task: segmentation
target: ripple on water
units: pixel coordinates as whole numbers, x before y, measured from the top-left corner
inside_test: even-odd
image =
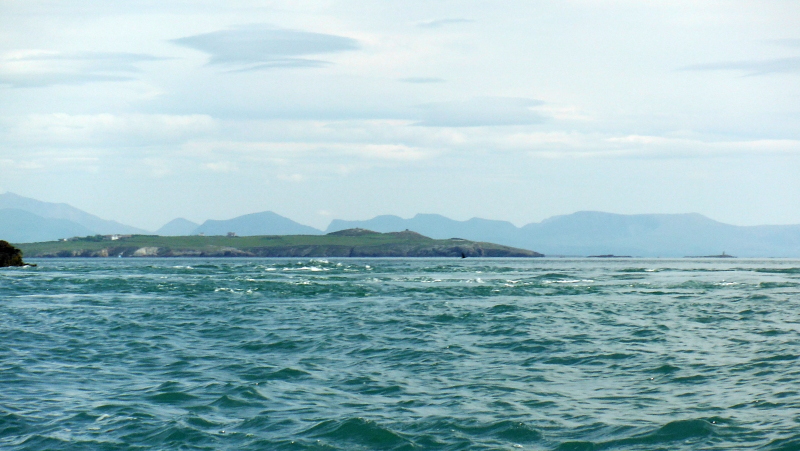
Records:
[[[800,319],[800,261],[721,262],[694,260],[631,260],[427,259],[272,259],[166,260],[101,259],[95,260],[41,260],[39,267],[0,273],[0,450],[79,449],[284,449],[288,450],[467,449],[651,450],[798,449],[797,330]]]

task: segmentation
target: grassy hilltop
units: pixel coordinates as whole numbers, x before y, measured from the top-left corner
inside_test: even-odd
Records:
[[[410,231],[387,233],[381,233],[360,229],[350,229],[323,235],[283,235],[238,237],[218,236],[185,236],[173,237],[142,235],[135,235],[112,240],[108,237],[96,236],[59,241],[22,244],[17,245],[27,258],[58,257],[290,257],[459,257],[463,255],[469,257],[542,257],[537,252],[489,243],[468,241],[456,238],[437,240]]]

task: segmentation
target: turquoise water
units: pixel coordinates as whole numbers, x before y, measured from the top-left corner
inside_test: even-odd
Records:
[[[800,450],[800,260],[396,259],[279,260],[275,259],[75,259],[37,261],[40,267],[0,270],[0,450],[149,450],[153,449],[266,450],[469,450],[492,449],[574,450]]]

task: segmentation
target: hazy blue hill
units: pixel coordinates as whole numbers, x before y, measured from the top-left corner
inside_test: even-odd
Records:
[[[519,232],[518,228],[509,222],[475,218],[465,221],[458,221],[436,214],[418,214],[412,218],[406,219],[391,215],[382,215],[369,220],[357,221],[333,220],[327,229],[328,233],[351,228],[360,228],[378,231],[383,233],[400,231],[408,229],[436,239],[459,238],[489,242],[507,241]]]
[[[45,218],[20,209],[2,208],[0,212],[0,239],[13,243],[26,243],[46,241],[52,241],[62,238],[67,238],[78,236],[93,235],[92,231],[81,225],[65,219]]]
[[[725,249],[719,249],[719,243],[712,241],[713,231],[733,227],[709,219],[697,214],[665,215],[625,215],[597,212],[585,211],[572,214],[553,217],[538,223],[534,223],[523,226],[517,239],[526,243],[535,243],[548,249],[551,254],[584,255],[610,254],[644,256],[681,256],[699,254],[718,254]]]
[[[800,226],[757,226],[747,227],[724,224],[695,213],[689,214],[659,214],[625,215],[597,212],[578,212],[570,215],[557,216],[538,223],[529,224],[523,227],[520,234],[507,242],[499,242],[523,247],[534,246],[544,254],[587,255],[611,254],[622,255],[676,257],[720,254],[722,252],[742,257],[777,257],[800,256]]]
[[[672,257],[716,255],[722,252],[742,257],[800,257],[800,225],[743,227],[720,223],[697,213],[683,214],[653,214],[627,215],[590,211],[584,211],[567,215],[557,216],[519,228],[508,222],[474,218],[467,221],[457,221],[438,215],[417,215],[409,220],[387,215],[363,221],[332,220],[327,232],[356,227],[384,232],[389,232],[409,229],[437,239],[456,237],[477,241],[484,241],[538,251],[548,255],[571,255],[580,256],[609,254],[651,257]]]
[[[183,218],[176,218],[164,225],[156,231],[156,235],[167,236],[182,236],[191,235],[200,225],[198,224]]]
[[[224,235],[229,232],[233,232],[240,236],[273,235],[319,235],[323,232],[310,226],[303,225],[272,212],[268,211],[240,216],[229,220],[208,220],[194,230],[191,234]]]
[[[141,229],[119,223],[115,221],[106,220],[90,214],[64,203],[57,203],[43,202],[8,192],[0,195],[0,209],[8,208],[22,210],[44,218],[55,219],[64,219],[81,225],[87,229],[93,234],[145,234],[150,232]]]

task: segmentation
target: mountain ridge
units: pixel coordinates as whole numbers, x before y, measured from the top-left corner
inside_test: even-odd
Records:
[[[408,229],[439,239],[458,236],[470,240],[483,240],[505,245],[536,250],[547,255],[570,255],[577,256],[614,254],[647,257],[677,257],[718,254],[723,251],[745,257],[800,257],[800,225],[735,226],[717,221],[698,213],[670,214],[642,214],[628,215],[595,211],[580,211],[571,214],[554,216],[537,223],[532,223],[519,227],[505,221],[482,220],[476,217],[466,221],[456,221],[440,215],[417,215],[408,219],[385,215],[362,221],[332,221],[327,231],[331,232],[339,227],[356,228],[373,228],[381,232]],[[438,218],[438,224],[418,220],[422,216],[427,219]],[[490,230],[482,230],[474,225],[478,224]],[[384,218],[391,218],[391,225]]]
[[[146,230],[130,226],[111,220],[106,220],[81,210],[65,203],[59,203],[45,202],[15,194],[10,192],[0,194],[0,209],[14,209],[26,211],[46,219],[60,219],[67,220],[80,225],[98,234],[137,234],[148,233]]]
[[[193,231],[192,234],[217,235],[225,235],[230,232],[242,236],[273,235],[321,235],[323,231],[296,222],[271,211],[264,211],[239,216],[226,220],[207,220]]]
[[[179,217],[161,227],[156,234],[173,236],[194,235],[225,235],[233,233],[239,236],[270,235],[320,235],[346,229],[360,228],[385,233],[412,230],[435,239],[458,238],[534,250],[549,255],[581,256],[594,255],[628,255],[646,257],[673,257],[717,255],[723,252],[743,257],[800,257],[800,225],[775,225],[739,226],[722,223],[698,213],[670,214],[641,214],[629,215],[596,211],[583,211],[550,217],[542,221],[518,227],[508,221],[473,218],[463,221],[454,220],[438,214],[419,214],[407,219],[392,215],[379,215],[367,220],[332,220],[324,232],[269,211],[238,216],[225,220],[208,220],[199,225]],[[67,218],[88,219],[91,225],[98,221],[110,227],[119,223],[105,220],[65,204],[52,204],[7,193],[0,196],[0,238],[16,243],[51,240],[94,234],[125,234],[124,228],[107,233],[86,227]],[[7,207],[22,204],[34,212]],[[50,218],[37,215],[36,211],[62,217]],[[134,234],[151,233],[133,227]]]

